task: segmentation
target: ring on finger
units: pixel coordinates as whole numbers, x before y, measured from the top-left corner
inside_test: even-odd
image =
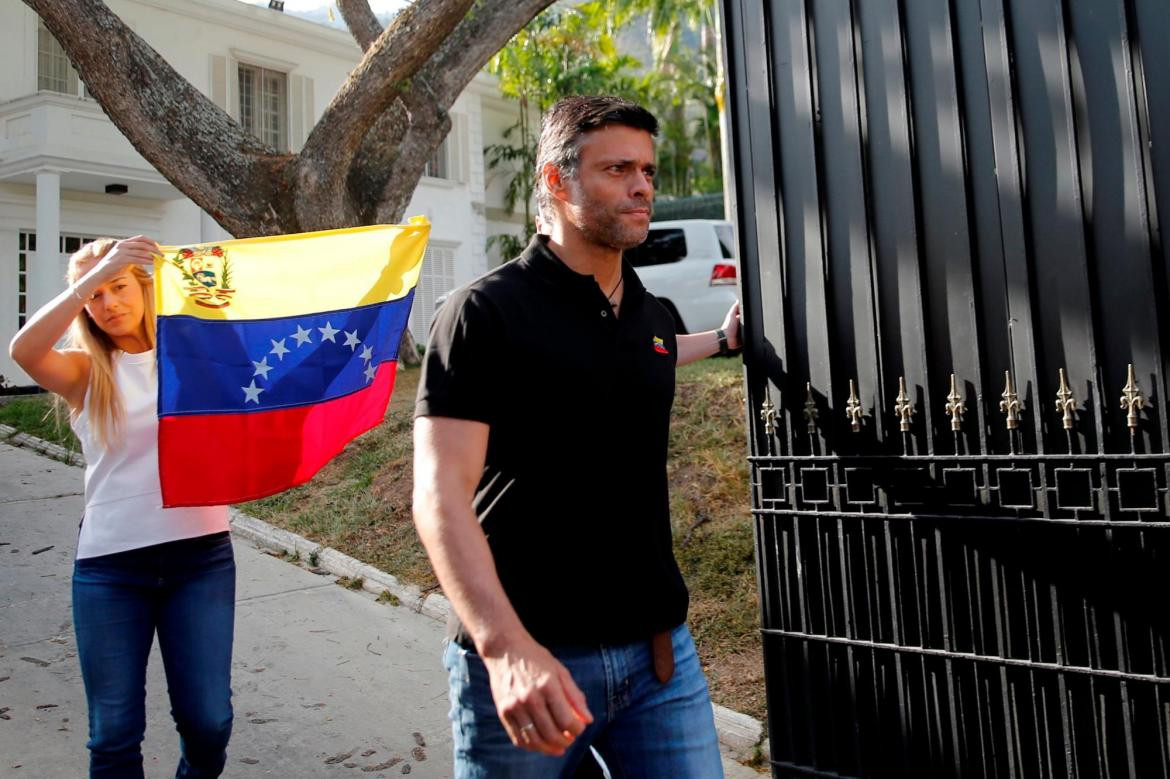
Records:
[[[519,728],[519,733],[526,744],[531,741],[531,731],[535,731],[535,725],[532,721]]]

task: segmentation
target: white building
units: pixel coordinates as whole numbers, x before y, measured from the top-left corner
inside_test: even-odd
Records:
[[[66,258],[89,238],[145,233],[169,245],[220,240],[230,236],[140,157],[86,91],[59,45],[28,6],[11,0],[0,5],[0,344],[6,345],[27,316],[62,289]],[[346,33],[264,8],[226,0],[108,0],[108,6],[197,88],[274,147],[296,151],[361,54],[354,40]],[[522,216],[503,209],[504,173],[485,171],[484,146],[501,140],[503,130],[516,120],[516,104],[501,97],[492,78],[480,73],[451,108],[453,128],[413,196],[407,215],[424,214],[433,222],[432,238],[410,323],[413,334],[422,341],[432,318],[434,297],[485,272],[495,262],[484,249],[488,235],[519,231]],[[0,354],[0,374],[9,385],[30,384],[28,377],[8,358],[6,347]]]

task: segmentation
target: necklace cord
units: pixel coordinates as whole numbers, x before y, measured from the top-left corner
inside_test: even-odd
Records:
[[[616,306],[618,304],[613,300],[613,296],[618,290],[621,286],[624,280],[624,276],[621,276],[615,285],[611,292],[606,295],[607,299],[611,304],[612,306]]]

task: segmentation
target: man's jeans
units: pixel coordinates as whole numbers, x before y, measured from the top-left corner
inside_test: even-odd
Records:
[[[145,671],[154,636],[157,631],[173,713],[182,741],[176,777],[218,777],[223,770],[232,723],[230,673],[234,618],[235,566],[229,534],[223,533],[75,561],[73,581],[73,614],[79,656],[89,711],[90,777],[143,777],[141,745],[145,730]]]
[[[477,653],[450,641],[443,655],[449,673],[456,779],[545,779],[571,776],[592,745],[604,759],[614,779],[719,779],[723,774],[708,690],[688,628],[683,624],[672,631],[675,660],[675,675],[664,685],[654,675],[649,639],[629,644],[595,647],[550,647],[554,655],[564,664],[587,699],[594,721],[561,758],[525,751],[513,745],[498,718],[485,665]]]

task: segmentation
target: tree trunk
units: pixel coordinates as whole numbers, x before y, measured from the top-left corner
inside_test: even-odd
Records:
[[[417,366],[421,365],[421,359],[416,342],[408,326],[403,331],[399,346],[398,360],[401,365],[412,366]]]

